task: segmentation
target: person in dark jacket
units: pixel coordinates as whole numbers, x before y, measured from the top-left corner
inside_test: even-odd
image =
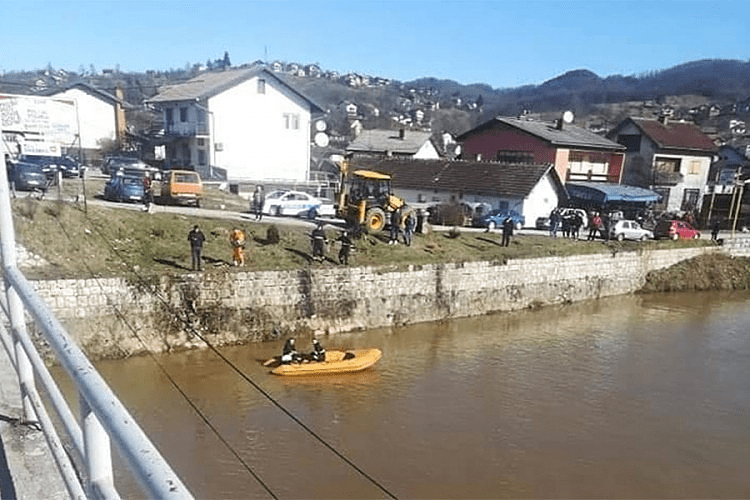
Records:
[[[390,234],[389,245],[398,245],[398,238],[401,230],[400,226],[401,222],[401,209],[395,209],[391,212],[390,221]]]
[[[313,259],[321,262],[325,259],[324,254],[324,250],[326,239],[326,235],[322,223],[318,223],[315,229],[311,232],[312,245],[312,249]]]
[[[339,238],[341,245],[338,257],[341,264],[348,265],[349,257],[352,245],[352,242],[350,234],[348,230],[344,230]]]
[[[503,221],[502,228],[502,241],[501,246],[509,246],[514,227],[514,223],[513,218],[509,216]]]
[[[317,339],[313,339],[313,350],[309,357],[313,361],[320,362],[325,361],[326,356],[326,352],[325,348],[321,345]]]
[[[193,229],[189,233],[187,238],[190,243],[192,260],[192,270],[202,271],[201,262],[202,246],[205,240],[205,236],[196,224]]]
[[[293,362],[300,362],[300,357],[296,349],[295,340],[292,338],[288,338],[283,348],[282,355],[280,360],[282,364],[289,364]]]

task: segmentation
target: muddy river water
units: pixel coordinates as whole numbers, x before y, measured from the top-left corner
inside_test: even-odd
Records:
[[[221,352],[247,376],[326,443],[321,443],[209,350],[98,363],[98,368],[197,498],[273,498],[323,498],[413,498],[596,497],[619,498],[750,497],[750,294],[703,293],[621,297],[557,307],[320,338],[327,347],[380,347],[385,355],[373,369],[359,374],[320,378],[294,379],[272,376],[258,361],[281,351],[282,342],[222,348]],[[172,385],[178,385],[221,436],[220,440]],[[124,498],[141,496],[128,479],[117,479]]]

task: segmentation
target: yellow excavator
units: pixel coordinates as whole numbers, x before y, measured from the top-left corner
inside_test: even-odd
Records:
[[[390,221],[391,213],[396,210],[402,209],[400,216],[401,226],[408,215],[412,213],[413,209],[407,206],[404,200],[392,193],[391,184],[391,175],[370,170],[357,170],[349,171],[351,167],[347,159],[339,163],[340,174],[340,186],[336,201],[336,213],[338,217],[346,220],[348,224],[362,226],[367,232],[374,233],[381,231]]]

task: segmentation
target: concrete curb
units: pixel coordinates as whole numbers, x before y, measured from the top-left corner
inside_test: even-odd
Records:
[[[0,498],[5,499],[31,500],[46,499],[70,499],[69,495],[42,432],[35,427],[21,424],[22,408],[17,376],[4,348],[0,347],[0,443],[4,456],[0,455]]]

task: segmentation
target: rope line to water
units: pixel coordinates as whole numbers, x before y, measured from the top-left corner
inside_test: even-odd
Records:
[[[92,219],[93,226],[97,234],[111,250],[127,267],[130,272],[134,274],[148,292],[164,305],[173,315],[177,319],[182,322],[186,329],[197,337],[228,366],[269,401],[316,440],[340,459],[351,467],[390,498],[397,500],[396,496],[387,489],[378,481],[367,473],[335,448],[279,402],[226,357],[193,326],[185,313],[185,318],[149,283],[136,271],[102,233]],[[92,220],[87,214],[86,219]]]
[[[278,500],[277,496],[263,480],[241,456],[212,423],[209,419],[197,406],[158,360],[152,351],[148,349],[144,341],[135,328],[128,320],[126,316],[113,304],[108,300],[117,317],[121,319],[134,336],[141,344],[152,360],[169,382],[178,392],[205,424],[217,437],[220,441],[240,463],[266,491],[273,499]],[[92,277],[106,298],[106,293],[99,279],[84,260],[82,258],[81,262]],[[75,245],[75,243],[57,216],[56,219],[67,239]]]

